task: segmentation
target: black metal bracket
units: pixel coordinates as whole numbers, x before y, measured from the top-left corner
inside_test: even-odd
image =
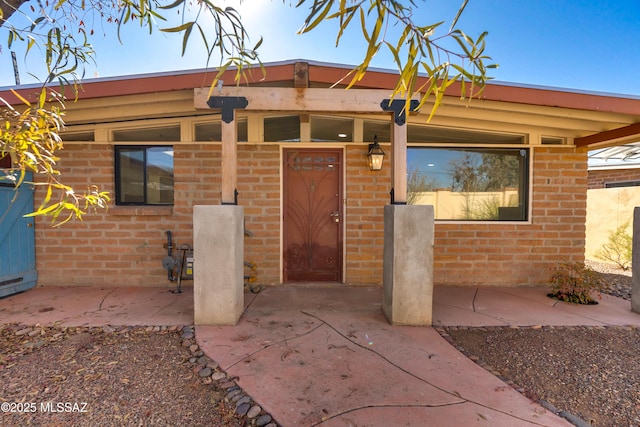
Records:
[[[207,105],[211,108],[217,108],[221,109],[222,120],[228,124],[232,122],[234,118],[234,109],[245,109],[248,105],[248,101],[246,97],[220,96],[211,96],[207,101]]]
[[[394,120],[397,125],[401,126],[406,123],[406,110],[405,108],[406,104],[406,100],[397,99],[393,100],[389,99],[384,99],[380,105],[383,111],[392,111],[394,114]],[[410,112],[416,112],[419,104],[419,100],[411,100],[408,107]]]
[[[234,201],[232,202],[227,202],[221,201],[221,205],[238,205],[238,196],[239,194],[237,189],[234,189]]]
[[[393,205],[405,205],[408,203],[404,202],[396,202],[395,199],[394,192],[394,188],[392,188],[390,192],[390,203]]]

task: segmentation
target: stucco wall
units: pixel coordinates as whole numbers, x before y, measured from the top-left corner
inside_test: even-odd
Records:
[[[621,169],[605,169],[589,170],[588,175],[586,233],[585,259],[603,261],[595,256],[596,252],[608,241],[609,236],[621,226],[628,222],[627,232],[631,235],[633,223],[633,211],[636,206],[640,206],[640,187],[635,186],[629,187],[623,187],[605,188],[605,184],[627,182],[640,180],[640,167]]]
[[[174,145],[175,203],[173,207],[112,207],[105,213],[87,214],[82,222],[71,222],[60,228],[50,228],[46,219],[38,218],[36,226],[36,254],[40,285],[61,285],[176,286],[169,282],[160,261],[166,254],[166,230],[172,230],[175,244],[192,243],[192,206],[198,204],[220,204],[220,144],[199,145],[182,143]],[[434,256],[436,284],[531,285],[544,283],[550,275],[550,269],[560,260],[582,260],[584,256],[587,172],[585,155],[574,153],[573,147],[539,147],[534,150],[532,223],[436,223]],[[383,208],[389,201],[390,179],[390,154],[385,161],[385,168],[379,173],[368,171],[363,147],[349,144],[345,149],[345,282],[351,284],[382,284]],[[239,202],[245,208],[246,226],[254,235],[245,239],[245,258],[256,263],[259,284],[278,284],[280,279],[280,148],[275,144],[240,144],[238,148]],[[65,180],[79,190],[93,184],[110,191],[114,190],[113,148],[109,145],[69,145],[65,147],[59,165]]]
[[[628,224],[627,230],[630,236],[632,233],[633,219],[633,212],[635,207],[640,205],[640,187],[620,187],[618,188],[608,188],[590,189],[587,193],[586,241],[585,252],[585,258],[592,260],[603,261],[595,256],[596,252],[604,244],[608,242],[608,237],[619,227],[623,225]]]

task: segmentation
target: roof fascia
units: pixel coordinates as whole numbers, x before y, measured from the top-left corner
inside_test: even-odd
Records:
[[[219,77],[216,70],[200,70],[189,73],[170,74],[166,73],[93,80],[88,80],[79,85],[77,99],[103,98],[116,96],[135,95],[182,90],[192,90],[196,88],[209,88],[216,77],[228,86],[236,85],[237,74],[238,70],[234,69],[228,69]],[[238,84],[242,85],[286,81],[292,81],[294,73],[294,63],[279,63],[268,67],[268,72],[265,76],[259,67],[252,68],[243,76]],[[26,85],[28,86],[15,88],[24,98],[31,102],[36,100],[42,86],[38,85]],[[0,91],[0,97],[12,105],[23,103],[10,90]]]
[[[486,101],[587,111],[598,113],[616,114],[636,116],[640,123],[640,99],[618,95],[574,92],[552,88],[530,87],[493,83],[489,83],[476,98]],[[119,78],[101,79],[97,81],[87,81],[80,86],[78,99],[102,98],[127,95],[136,95],[202,88],[209,88],[217,75],[216,70],[199,70],[192,72],[166,73]],[[345,87],[350,81],[351,67],[334,64],[327,64],[298,60],[292,61],[264,64],[265,76],[259,67],[254,67],[239,86],[266,84],[287,86],[293,84],[297,64],[305,61],[308,65],[309,85],[315,84]],[[640,124],[632,124],[591,135],[576,138],[575,144],[580,148],[622,144],[640,138]],[[398,74],[387,70],[373,69],[366,73],[362,79],[355,84],[353,88],[386,90],[390,93],[396,87]],[[218,78],[225,82],[224,87],[235,86],[238,69],[228,69]],[[460,98],[462,83],[457,82],[446,91],[449,99]],[[19,104],[20,100],[10,91],[0,92],[0,97],[11,104]],[[32,94],[21,91],[21,95],[31,101],[35,101],[38,90],[34,90]],[[417,85],[419,87],[428,82],[427,77],[421,77]],[[631,122],[636,121],[632,118],[623,121]]]
[[[640,115],[640,99],[629,96],[593,93],[583,93],[551,88],[518,86],[509,84],[488,83],[477,98],[486,100],[574,109],[609,112],[625,114]],[[79,99],[160,92],[210,86],[217,74],[216,70],[197,70],[193,72],[166,73],[90,80],[83,82],[78,93]],[[265,76],[257,65],[241,80],[240,85],[280,82],[293,82],[296,61],[264,64]],[[351,67],[339,65],[309,62],[309,83],[323,84],[334,86],[346,86],[350,81]],[[392,90],[396,87],[398,76],[397,72],[388,70],[371,69],[353,87]],[[237,69],[227,69],[219,79],[225,81],[225,86],[236,85]],[[447,91],[447,95],[459,98],[461,93],[461,82],[456,82]],[[0,96],[11,104],[19,102],[9,90],[0,91]],[[23,92],[29,89],[39,89],[40,86],[28,86],[15,88],[28,99]],[[415,87],[420,87],[429,81],[426,77],[421,77]],[[33,100],[38,95],[32,94]]]

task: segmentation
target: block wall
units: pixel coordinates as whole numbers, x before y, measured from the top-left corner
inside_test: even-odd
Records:
[[[52,229],[44,217],[36,220],[36,259],[40,285],[143,286],[173,286],[161,264],[166,253],[166,230],[173,232],[174,244],[192,244],[192,205],[220,204],[220,145],[176,144],[174,148],[175,199],[172,207],[111,207],[107,212],[89,213],[80,220]],[[541,147],[534,150],[532,224],[450,224],[435,223],[434,280],[435,284],[532,285],[544,283],[556,262],[568,260],[577,261],[584,259],[587,174],[585,154],[576,154],[572,147]],[[383,172],[368,171],[362,146],[353,145],[345,147],[345,283],[357,285],[382,284],[383,207],[390,202],[391,161],[388,149]],[[277,285],[280,279],[280,150],[277,144],[242,145],[238,145],[238,202],[245,207],[246,227],[253,235],[245,237],[245,259],[257,263],[258,284]],[[93,184],[114,193],[113,148],[109,145],[70,145],[65,146],[59,166],[64,180],[79,191]],[[43,190],[38,188],[35,199],[42,196]]]

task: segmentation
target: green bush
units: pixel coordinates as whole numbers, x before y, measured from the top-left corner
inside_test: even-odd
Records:
[[[563,262],[558,264],[557,268],[549,280],[552,287],[552,292],[548,294],[549,297],[568,302],[580,304],[597,304],[597,301],[592,298],[592,292],[597,292],[601,297],[601,291],[606,287],[606,282],[601,278],[600,274],[591,268],[580,262]]]
[[[621,225],[608,236],[608,242],[604,244],[596,251],[595,256],[602,260],[612,262],[625,271],[631,267],[632,257],[633,238],[627,231],[630,222],[628,221]]]

